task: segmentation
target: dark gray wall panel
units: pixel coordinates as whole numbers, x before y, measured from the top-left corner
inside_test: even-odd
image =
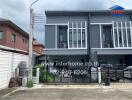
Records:
[[[56,49],[58,50],[46,50],[44,51],[46,55],[86,55],[87,54],[87,50],[85,49],[68,49],[70,50],[66,49],[62,50],[60,49]]]
[[[130,49],[114,49],[110,48],[112,49],[92,49],[92,52],[97,52],[97,54],[102,55],[127,55],[132,54],[132,50]]]
[[[46,20],[46,24],[51,24],[64,23],[68,23],[68,21],[87,21],[87,16],[49,16],[51,17],[47,17]]]
[[[111,23],[113,21],[129,21],[129,16],[126,15],[122,16],[117,16],[119,17],[115,16],[113,16],[109,15],[111,16],[105,15],[103,16],[99,15],[101,16],[97,15],[99,16],[91,16],[91,20],[90,18],[91,23]]]
[[[46,25],[45,28],[45,48],[55,48],[55,25]]]
[[[90,41],[91,39],[91,48],[100,48],[100,34],[99,25],[91,25],[90,28],[90,35],[91,33],[90,37],[91,35]]]

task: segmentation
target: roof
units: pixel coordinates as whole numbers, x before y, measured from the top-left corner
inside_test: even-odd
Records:
[[[33,41],[33,45],[36,46],[42,46],[44,49],[44,45],[36,41]]]
[[[0,17],[0,21],[9,21],[9,20],[1,18]]]
[[[111,12],[111,10],[46,10],[45,12],[46,16],[57,16],[61,15],[59,16],[64,15],[87,15],[88,13],[95,14],[110,14]],[[124,12],[126,14],[132,14],[132,9],[125,9]]]
[[[23,30],[21,28],[11,21],[7,19],[4,19],[0,18],[0,25],[6,25],[10,27],[24,35],[24,36],[29,37],[29,34]]]
[[[18,49],[5,46],[1,45],[0,46],[0,50],[3,50],[13,52],[17,53],[26,54],[27,56],[28,53],[29,52]]]
[[[126,9],[118,5],[116,5],[112,7],[109,9],[114,10],[121,10]]]

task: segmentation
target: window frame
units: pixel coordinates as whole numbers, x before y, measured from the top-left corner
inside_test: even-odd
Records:
[[[4,37],[4,32],[2,31],[0,31],[0,35],[1,33],[3,34],[1,35],[0,36],[1,36],[3,37],[0,37],[0,39],[1,41]]]
[[[68,30],[68,49],[87,49],[87,21],[68,21],[68,27],[69,25]],[[70,43],[71,40],[70,39],[72,38],[72,46],[71,45],[71,41]],[[74,25],[72,24],[76,24],[76,28]],[[74,41],[76,42],[76,44],[75,46]],[[71,36],[70,34],[72,34],[72,36],[72,37],[69,36]],[[75,41],[74,39],[75,39],[77,40]],[[84,44],[82,43],[85,42]],[[71,31],[72,29],[72,33]],[[80,34],[80,38],[79,36]],[[81,41],[80,39],[81,37]]]
[[[123,21],[118,22],[114,22],[113,20],[113,30],[118,30],[117,31],[117,33],[114,32],[116,31],[113,31],[114,36],[116,34],[117,34],[118,37],[115,37],[114,42],[114,46],[115,44],[114,48],[131,48],[132,46],[132,30],[131,25],[132,27],[132,22],[131,21],[127,22],[128,21],[122,22]],[[116,47],[116,38],[117,40],[118,45]]]
[[[14,43],[16,43],[16,40],[17,36],[14,32],[11,36],[11,41]]]

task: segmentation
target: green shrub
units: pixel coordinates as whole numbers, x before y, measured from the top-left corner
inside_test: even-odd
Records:
[[[46,77],[46,71],[44,70],[41,72],[40,79],[41,82],[46,82],[46,81],[50,83],[53,82],[54,79],[54,76],[50,73],[47,72],[47,77]],[[48,78],[46,79],[46,78]]]
[[[54,80],[54,78],[52,74],[48,74],[47,77],[47,82],[52,83]]]
[[[34,67],[35,68],[40,68],[40,77],[39,78],[40,82],[46,82],[46,81],[50,83],[54,81],[54,75],[48,72],[45,67],[44,65],[39,64]],[[46,73],[47,75],[47,81],[46,78]],[[35,71],[32,72],[35,73]]]
[[[46,78],[46,72],[42,71],[40,73],[40,82],[45,82],[44,78],[45,80]]]
[[[33,86],[33,81],[31,80],[30,79],[27,83],[27,87],[30,88],[34,87]]]
[[[36,68],[32,68],[32,75],[35,76],[36,76]]]

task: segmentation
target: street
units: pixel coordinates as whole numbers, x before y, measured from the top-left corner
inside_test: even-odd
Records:
[[[120,89],[122,90],[116,89],[100,89],[102,88],[98,89],[61,89],[57,88],[46,89],[43,88],[43,89],[24,90],[19,91],[12,94],[8,96],[3,98],[1,96],[0,100],[131,100],[132,98],[132,90],[130,89]]]

